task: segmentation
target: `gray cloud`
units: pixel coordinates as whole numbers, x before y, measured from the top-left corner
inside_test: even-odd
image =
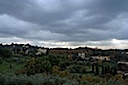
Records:
[[[93,42],[100,41],[104,41],[113,39],[126,40],[128,39],[127,29],[128,25],[127,26],[128,16],[128,0],[0,0],[0,36],[1,38],[16,37],[29,40],[32,43],[36,42],[34,41],[36,40],[40,42],[43,41],[49,41],[54,42],[52,41],[61,42],[69,42],[71,46],[71,42],[72,42],[72,46],[74,42],[82,42],[95,41]],[[104,44],[100,44],[104,46],[105,44],[107,45],[108,41]],[[83,43],[86,44],[88,43]]]

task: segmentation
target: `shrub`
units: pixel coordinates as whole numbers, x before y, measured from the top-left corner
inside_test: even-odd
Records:
[[[2,64],[3,63],[1,58],[0,60],[0,64]]]
[[[12,51],[10,49],[6,48],[5,48],[3,49],[2,50],[2,55],[4,58],[8,58],[13,56]]]
[[[105,85],[123,85],[125,84],[117,80],[115,80],[109,79],[111,80],[107,80],[109,81],[104,84]]]
[[[42,75],[43,74],[38,74],[29,76],[25,75],[17,75],[19,76],[13,75],[9,75],[0,73],[0,85],[62,85],[60,84],[65,85],[78,85],[78,82],[72,81],[74,80],[70,80],[67,78],[63,78],[58,76],[50,75],[50,74],[46,76]]]

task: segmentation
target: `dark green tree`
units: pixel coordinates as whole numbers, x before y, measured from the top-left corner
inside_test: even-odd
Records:
[[[2,55],[4,58],[8,58],[13,56],[12,51],[10,49],[6,48],[5,48],[3,49],[2,50]]]
[[[104,66],[102,61],[102,76],[103,76],[105,72],[104,71]]]
[[[99,67],[97,62],[96,65],[96,75],[99,75]]]
[[[92,73],[94,73],[94,64],[92,64]]]

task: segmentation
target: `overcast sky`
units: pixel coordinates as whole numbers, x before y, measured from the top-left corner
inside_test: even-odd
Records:
[[[47,47],[69,47],[86,46],[104,48],[108,49],[109,48],[117,48],[119,49],[128,48],[128,0],[0,0],[0,43],[10,43],[14,42],[15,43],[29,43],[33,45],[37,45]]]

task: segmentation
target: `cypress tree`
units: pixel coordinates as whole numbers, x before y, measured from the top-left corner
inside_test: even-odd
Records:
[[[99,72],[98,63],[96,63],[96,75],[99,75]]]
[[[117,74],[117,69],[115,65],[114,70],[114,75]]]
[[[105,64],[104,71],[105,75],[107,72],[107,68]]]
[[[92,64],[92,73],[94,73],[94,64]]]
[[[102,61],[102,77],[104,74],[104,66]]]
[[[110,68],[108,64],[107,71],[109,74],[110,72]]]

